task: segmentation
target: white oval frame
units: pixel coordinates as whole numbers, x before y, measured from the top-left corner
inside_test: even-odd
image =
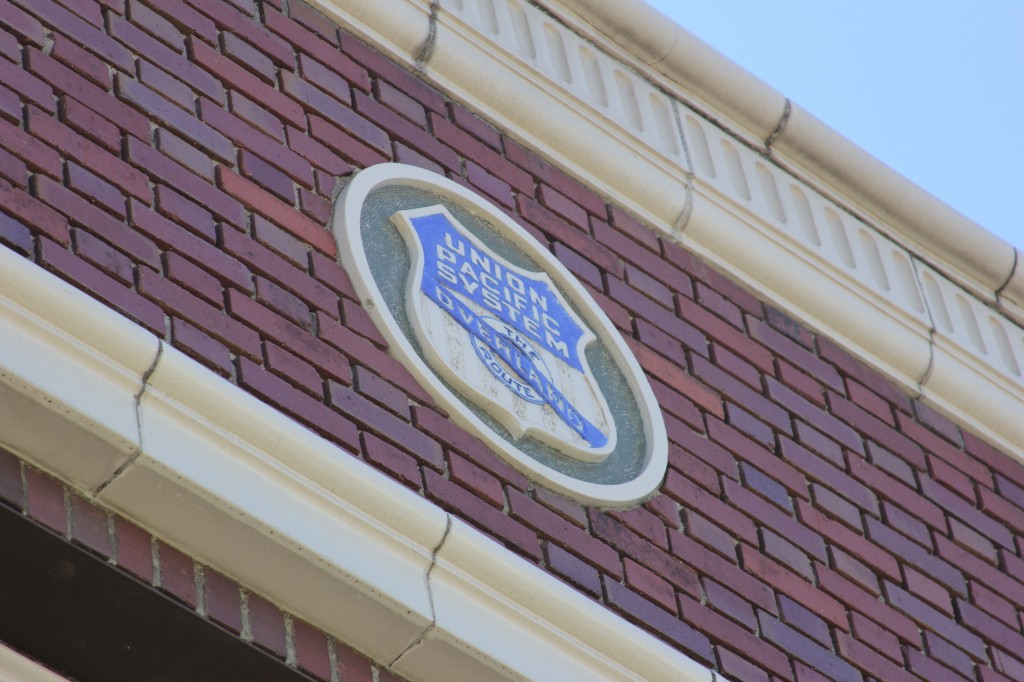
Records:
[[[589,505],[621,508],[642,502],[658,489],[666,471],[668,450],[666,431],[660,408],[644,373],[618,331],[582,285],[550,252],[542,248],[527,231],[483,198],[447,178],[426,170],[404,164],[386,163],[367,168],[355,174],[337,199],[332,220],[332,229],[339,248],[340,259],[349,274],[361,303],[389,344],[389,353],[402,363],[459,425],[486,443],[506,461],[534,481]],[[503,235],[536,261],[551,278],[580,308],[582,317],[588,321],[625,377],[637,403],[643,422],[647,445],[646,458],[640,473],[630,481],[613,484],[601,484],[579,480],[548,467],[513,446],[489,427],[450,390],[416,352],[385,305],[365,254],[362,238],[361,219],[363,204],[372,192],[380,188],[397,185],[422,189],[441,195],[502,230]]]

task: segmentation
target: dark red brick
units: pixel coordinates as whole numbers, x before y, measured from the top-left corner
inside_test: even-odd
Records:
[[[204,571],[205,598],[206,610],[209,617],[235,633],[241,633],[243,627],[242,618],[242,601],[239,586],[221,574],[207,567]]]
[[[176,347],[204,364],[224,376],[230,376],[233,370],[233,366],[230,352],[225,345],[218,342],[208,335],[186,321],[175,317],[171,317],[171,325],[172,341]]]
[[[134,574],[146,582],[152,582],[154,577],[153,540],[147,532],[124,518],[117,517],[114,521],[117,552],[117,565]]]
[[[180,551],[157,540],[157,547],[159,559],[161,585],[162,589],[194,608],[196,604],[196,593],[195,562],[188,556]]]
[[[293,622],[293,637],[296,662],[299,668],[321,680],[330,682],[331,678],[331,669],[330,654],[326,635],[302,620],[296,618]]]
[[[96,506],[76,494],[70,494],[70,500],[71,528],[70,535],[72,539],[93,550],[105,558],[110,558],[112,554],[110,516],[107,511]]]
[[[547,567],[552,571],[580,589],[594,597],[601,596],[601,585],[600,574],[597,569],[570,554],[557,545],[548,542],[545,546],[545,552],[547,560]]]
[[[283,657],[286,653],[286,628],[282,611],[265,599],[253,593],[247,593],[247,607],[248,619],[254,643]]]
[[[535,561],[541,557],[539,542],[537,535],[526,527],[459,486],[427,468],[424,472],[427,496],[443,507],[484,531],[505,545]]]

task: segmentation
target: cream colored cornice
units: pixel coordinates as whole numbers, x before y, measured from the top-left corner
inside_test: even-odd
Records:
[[[400,28],[403,46],[392,41],[379,46],[594,188],[747,284],[762,298],[789,311],[927,401],[1017,457],[1024,458],[1024,351],[1024,261],[1010,246],[906,180],[640,0],[542,0],[539,5],[510,0],[314,0],[346,28],[369,39],[387,34],[395,16],[415,18]]]
[[[680,680],[712,682],[715,674],[502,547],[446,512],[165,344],[100,303],[0,245],[0,444],[270,599],[411,680],[494,682],[501,680]]]

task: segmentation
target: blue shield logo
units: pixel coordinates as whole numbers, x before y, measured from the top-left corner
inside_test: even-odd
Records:
[[[596,338],[571,307],[546,273],[523,269],[506,260],[463,227],[442,205],[398,212],[391,217],[409,247],[413,265],[407,295],[408,310],[419,343],[435,370],[477,405],[504,425],[516,439],[529,435],[552,445],[564,454],[586,462],[602,461],[615,447],[615,425],[609,409],[585,358],[585,347]]]

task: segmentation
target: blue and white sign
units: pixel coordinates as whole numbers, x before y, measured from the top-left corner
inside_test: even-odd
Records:
[[[402,362],[449,417],[538,484],[585,502],[608,508],[634,505],[657,491],[667,465],[667,441],[661,413],[646,378],[620,334],[577,279],[528,232],[487,201],[453,181],[424,170],[398,164],[381,164],[355,174],[339,196],[333,226],[342,261],[365,308],[389,344],[388,352]]]
[[[419,340],[440,367],[458,367],[457,372],[440,371],[463,392],[472,396],[517,436],[528,434],[553,445],[569,456],[585,461],[600,461],[614,448],[615,423],[583,356],[584,346],[596,338],[574,313],[545,273],[530,273],[504,260],[471,234],[441,205],[396,212],[392,217],[413,253],[413,275],[409,282],[409,307]]]

